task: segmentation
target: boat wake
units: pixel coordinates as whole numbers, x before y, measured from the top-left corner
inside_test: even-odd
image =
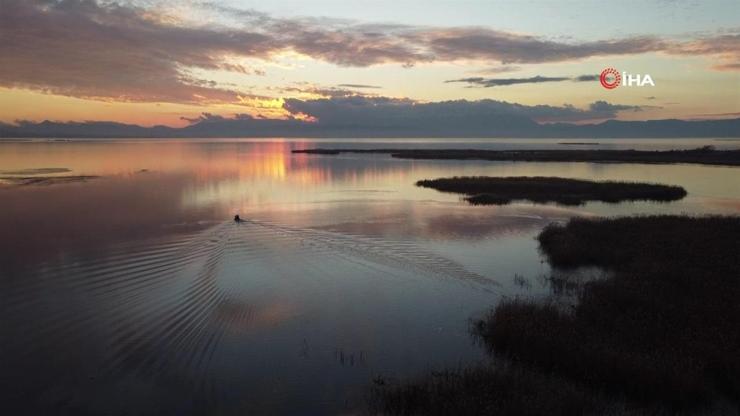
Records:
[[[20,319],[9,319],[3,329],[4,355],[18,358],[15,366],[22,366],[53,354],[61,362],[80,360],[80,345],[103,340],[104,345],[95,345],[98,356],[88,357],[90,378],[97,381],[120,379],[120,374],[145,380],[154,376],[191,381],[201,400],[218,402],[219,389],[211,375],[211,364],[223,339],[236,328],[246,330],[285,317],[290,311],[268,309],[248,294],[250,288],[273,279],[311,278],[317,275],[339,280],[347,274],[401,278],[436,278],[470,286],[476,290],[498,293],[496,281],[469,271],[460,264],[409,242],[342,234],[307,228],[297,228],[266,221],[221,222],[207,230],[143,244],[122,244],[93,260],[69,255],[59,262],[40,265],[32,280],[12,284],[2,295],[0,313],[7,317],[37,316],[31,323]],[[44,379],[37,382],[48,387],[66,383],[69,373],[61,369],[55,374],[45,373]],[[95,337],[89,337],[90,327],[96,331]]]

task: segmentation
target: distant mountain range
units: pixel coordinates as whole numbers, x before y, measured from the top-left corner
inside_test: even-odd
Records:
[[[717,120],[689,121],[674,119],[639,121],[623,121],[611,120],[595,124],[580,125],[567,123],[541,124],[524,117],[501,116],[497,115],[471,123],[463,118],[447,118],[443,120],[426,120],[422,123],[389,123],[382,125],[367,123],[327,123],[302,121],[297,119],[278,120],[248,117],[206,119],[182,128],[162,126],[144,127],[136,125],[111,122],[21,122],[17,125],[0,123],[0,138],[176,138],[305,137],[352,138],[470,137],[573,138],[629,138],[740,137],[740,118]]]

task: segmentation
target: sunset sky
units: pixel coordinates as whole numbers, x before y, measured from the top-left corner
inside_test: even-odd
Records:
[[[262,1],[237,0],[217,2],[147,0],[112,2],[74,1],[0,0],[0,122],[13,123],[22,120],[86,121],[105,120],[144,125],[183,126],[203,119],[203,112],[227,117],[291,118],[312,120],[344,114],[349,97],[374,105],[389,104],[407,106],[440,101],[487,99],[522,105],[521,110],[538,122],[596,122],[611,118],[630,120],[673,118],[704,119],[740,117],[740,7],[736,1],[621,1],[617,2],[503,1]],[[650,74],[657,86],[604,89],[595,77],[608,66],[634,74]]]

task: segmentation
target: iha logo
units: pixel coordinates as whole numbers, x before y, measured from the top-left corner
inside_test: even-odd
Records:
[[[639,87],[650,86],[656,86],[651,76],[648,74],[643,75],[639,74],[630,74],[624,71],[620,74],[616,69],[610,67],[603,70],[600,75],[599,79],[602,86],[607,89],[613,89],[621,85],[629,87],[635,86]]]

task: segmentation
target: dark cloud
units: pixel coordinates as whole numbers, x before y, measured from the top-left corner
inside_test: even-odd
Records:
[[[340,126],[394,128],[402,127],[411,129],[417,126],[444,128],[485,129],[512,123],[530,124],[534,122],[579,122],[614,118],[619,111],[640,109],[636,106],[613,104],[603,101],[592,102],[587,109],[582,109],[566,104],[562,106],[538,105],[531,106],[494,100],[484,100],[474,101],[460,100],[426,103],[405,99],[382,97],[350,96],[311,100],[285,99],[284,108],[291,114],[305,114],[315,118],[319,124],[326,126]]]
[[[525,78],[494,78],[472,77],[444,81],[447,83],[466,83],[471,85],[475,85],[487,88],[497,86],[504,86],[520,84],[554,82],[571,81],[580,82],[597,80],[599,77],[595,75],[583,75],[576,77],[548,77],[537,75],[537,76]]]
[[[193,7],[204,7],[228,17],[232,25],[202,24],[177,20],[156,10],[108,2],[100,3],[90,0],[0,0],[0,87],[33,89],[54,94],[102,100],[143,102],[214,103],[237,103],[247,94],[233,86],[201,79],[202,70],[217,70],[259,75],[265,72],[244,64],[244,58],[269,60],[279,52],[292,51],[341,66],[361,67],[389,63],[410,66],[427,62],[467,60],[499,62],[503,65],[567,61],[599,56],[626,55],[655,52],[679,55],[709,55],[718,57],[716,69],[738,70],[739,34],[727,34],[681,42],[650,36],[641,36],[585,42],[566,42],[478,27],[458,27],[448,28],[385,24],[370,24],[341,19],[307,18],[278,19],[255,11],[224,8],[215,3]]]
[[[726,118],[736,118],[740,117],[740,112],[730,112],[726,113],[718,113],[700,114],[694,115],[692,119],[703,119]]]
[[[594,102],[589,105],[589,110],[594,113],[612,114],[616,114],[616,112],[628,110],[633,111],[640,111],[644,108],[641,106],[614,104],[601,100]]]
[[[503,86],[519,84],[533,83],[558,82],[570,79],[566,77],[555,77],[533,76],[535,77],[523,78],[491,78],[473,77],[444,81],[447,83],[464,83],[480,85],[484,87]]]
[[[0,86],[36,89],[55,94],[94,99],[153,102],[159,101],[193,103],[234,102],[240,93],[227,88],[221,88],[215,83],[197,79],[186,69],[193,68],[249,73],[249,69],[229,62],[226,57],[230,55],[255,56],[266,56],[275,49],[274,40],[262,34],[239,31],[177,26],[160,21],[143,10],[116,5],[101,6],[92,1],[3,0],[0,6],[0,79]]]
[[[614,118],[621,111],[638,111],[640,106],[613,104],[603,101],[596,101],[583,110],[567,103],[561,106],[537,105],[533,106],[494,100],[484,100],[474,101],[460,100],[424,103],[411,100],[385,97],[356,96],[333,97],[311,100],[304,100],[293,98],[285,100],[284,108],[294,117],[309,116],[314,120],[312,126],[321,129],[346,129],[381,132],[391,130],[397,131],[436,130],[486,131],[490,129],[515,128],[532,128],[538,122],[574,122],[595,121]],[[258,120],[248,115],[240,114],[229,117],[208,113],[204,113],[195,118],[181,117],[193,124],[201,124],[241,121],[253,123]]]
[[[248,114],[243,114],[239,113],[235,114],[231,118],[220,115],[207,112],[202,112],[199,116],[195,117],[180,117],[181,120],[187,121],[192,124],[203,123],[215,123],[227,121],[232,120],[252,120],[255,118]]]
[[[604,118],[610,118],[619,111],[635,110],[637,106],[621,105],[598,101],[582,110],[571,105],[555,106],[531,106],[492,100],[470,101],[461,100],[432,103],[422,103],[391,98],[355,96],[314,100],[286,100],[286,107],[295,117],[284,119],[268,119],[239,115],[227,117],[205,113],[199,117],[187,119],[193,124],[182,128],[159,126],[148,128],[118,123],[102,122],[63,123],[46,121],[40,123],[22,122],[15,125],[0,124],[0,137],[302,137],[496,137],[740,137],[740,118],[694,122],[677,120],[621,121],[616,120],[594,123]],[[589,124],[562,123],[563,120],[582,121],[594,121]],[[535,118],[544,121],[549,118],[559,123],[536,123]],[[300,114],[315,116],[309,120],[296,117]]]
[[[580,43],[564,43],[548,40],[533,36],[517,34],[483,28],[452,28],[450,29],[433,29],[420,31],[408,36],[416,42],[428,46],[437,60],[478,59],[499,61],[505,64],[516,63],[531,63],[558,62],[598,56],[636,54],[666,49],[665,43],[659,38],[648,36]]]
[[[500,65],[498,66],[489,67],[481,70],[477,71],[477,73],[485,75],[505,73],[518,71],[522,69],[520,66],[510,65]]]
[[[379,89],[383,87],[373,85],[359,84],[338,84],[337,87],[353,88],[362,89]]]

